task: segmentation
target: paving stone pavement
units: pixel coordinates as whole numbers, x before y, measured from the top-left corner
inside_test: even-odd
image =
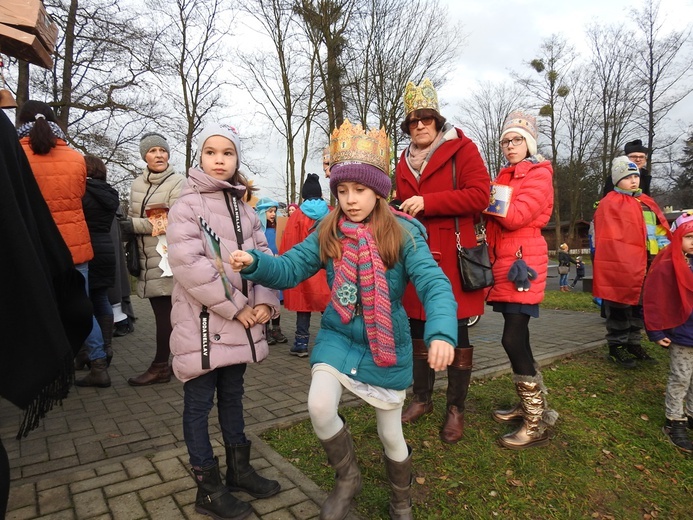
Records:
[[[39,428],[20,441],[14,439],[23,414],[6,401],[0,401],[0,436],[8,452],[11,468],[11,488],[7,519],[124,519],[205,519],[194,511],[195,485],[188,471],[188,459],[182,432],[183,385],[174,379],[170,383],[137,388],[127,385],[127,379],[142,372],[149,365],[154,353],[154,319],[148,301],[132,297],[138,318],[135,332],[113,340],[115,355],[109,371],[113,384],[109,389],[73,388],[62,406],[50,412]],[[288,355],[293,339],[295,314],[282,310],[282,327],[290,343],[271,346],[269,358],[260,364],[248,366],[245,380],[245,414],[247,435],[253,443],[252,462],[262,475],[280,480],[282,491],[274,497],[256,500],[240,492],[237,496],[252,503],[254,514],[249,518],[267,520],[316,519],[326,494],[261,440],[259,435],[269,429],[282,428],[308,418],[306,404],[310,375],[308,359]],[[530,328],[535,358],[542,364],[603,345],[604,326],[599,314],[541,310],[541,318],[531,321]],[[475,347],[473,377],[487,377],[509,372],[509,364],[500,343],[503,317],[489,310],[470,331],[470,338]],[[212,438],[216,439],[215,454],[224,454],[214,410],[209,424]],[[345,406],[357,404],[357,399],[346,391],[342,401]],[[313,338],[319,324],[319,314],[313,313],[311,326]],[[444,377],[439,377],[436,385],[445,385]]]

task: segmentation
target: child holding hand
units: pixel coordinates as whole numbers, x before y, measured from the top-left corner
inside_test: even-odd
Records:
[[[366,133],[347,121],[332,135],[330,188],[339,206],[321,220],[316,231],[281,256],[273,257],[257,251],[234,251],[230,262],[245,278],[279,289],[292,287],[325,267],[332,297],[324,313],[311,357],[312,376],[308,399],[308,408],[314,430],[336,472],[336,485],[321,508],[321,518],[342,519],[348,514],[351,501],[361,488],[361,475],[356,460],[352,437],[343,419],[337,412],[344,387],[375,408],[378,433],[384,448],[386,469],[391,488],[390,518],[411,519],[411,449],[406,443],[402,432],[401,415],[406,389],[412,381],[412,343],[402,297],[408,281],[412,281],[427,312],[424,340],[429,347],[428,365],[435,370],[443,370],[452,362],[457,338],[456,305],[449,282],[433,258],[424,238],[424,227],[415,220],[390,208],[386,199],[390,191],[388,139],[383,130]]]
[[[184,384],[183,431],[194,475],[198,486],[195,511],[218,519],[242,519],[253,513],[250,505],[233,497],[229,491],[242,490],[257,498],[269,497],[281,491],[279,482],[260,477],[249,463],[251,444],[244,435],[243,386],[247,363],[259,362],[267,357],[269,349],[265,335],[265,324],[278,313],[279,302],[275,291],[247,282],[231,269],[224,251],[232,251],[244,245],[271,254],[257,214],[243,199],[249,199],[251,187],[240,171],[240,140],[235,128],[225,125],[213,124],[205,127],[199,137],[197,158],[201,169],[191,168],[182,194],[169,212],[168,238],[169,260],[174,277],[171,345],[174,373]],[[225,485],[221,482],[218,461],[213,452],[208,429],[208,418],[217,393],[218,417],[226,452],[227,471]]]

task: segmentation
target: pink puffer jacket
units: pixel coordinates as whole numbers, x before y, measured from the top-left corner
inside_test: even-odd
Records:
[[[263,324],[257,324],[249,329],[252,339],[251,345],[245,327],[234,317],[246,304],[252,308],[262,303],[269,305],[274,316],[278,313],[279,301],[275,291],[247,282],[248,297],[243,295],[241,276],[232,270],[229,263],[229,253],[238,249],[233,219],[227,204],[235,194],[244,193],[246,188],[215,179],[196,169],[191,169],[181,195],[169,212],[167,233],[169,261],[174,277],[172,321],[173,327],[170,343],[173,356],[173,369],[177,378],[184,382],[206,373],[201,364],[201,315],[203,305],[207,307],[209,314],[210,369],[236,364],[258,362],[266,358],[269,352]],[[257,249],[271,254],[259,220],[253,208],[239,200],[244,249]],[[226,275],[231,284],[230,300],[226,295],[224,285],[215,265],[215,256],[200,226],[199,216],[203,217],[221,240],[221,261]]]
[[[546,242],[541,233],[541,229],[547,224],[552,214],[553,202],[552,167],[549,161],[534,163],[526,160],[515,165],[502,169],[495,180],[496,183],[512,186],[513,190],[507,216],[503,218],[486,215],[487,221],[487,233],[495,282],[487,297],[487,302],[505,302],[527,304],[538,304],[543,300],[548,266],[548,251]],[[530,291],[518,291],[514,283],[508,280],[507,275],[516,258],[516,252],[522,247],[523,258],[527,264],[537,272],[537,279],[531,280]]]

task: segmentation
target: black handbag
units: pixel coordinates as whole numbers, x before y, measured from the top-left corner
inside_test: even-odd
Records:
[[[455,229],[458,265],[462,282],[462,287],[464,291],[473,291],[492,286],[494,281],[483,222],[483,216],[477,235],[477,239],[478,245],[471,248],[466,248],[461,245],[458,218],[455,216]],[[453,179],[453,189],[456,189],[456,174],[455,159],[453,155],[452,161]]]
[[[139,258],[139,248],[137,240],[137,236],[132,236],[127,242],[125,246],[125,253],[127,269],[131,276],[137,277],[140,275],[141,269]]]

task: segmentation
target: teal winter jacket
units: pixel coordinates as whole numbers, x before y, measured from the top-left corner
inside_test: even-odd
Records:
[[[326,363],[355,380],[365,383],[395,390],[404,390],[412,383],[412,345],[408,319],[401,302],[407,282],[412,282],[425,309],[427,317],[424,339],[427,345],[434,339],[444,340],[454,346],[457,342],[457,327],[456,304],[450,283],[431,255],[424,236],[425,230],[419,222],[397,216],[403,230],[399,262],[386,273],[391,301],[392,321],[396,352],[396,365],[388,367],[379,367],[375,363],[369,347],[363,315],[357,315],[348,323],[344,324],[330,302],[321,319],[321,325],[311,356],[311,364]],[[313,232],[302,242],[280,256],[273,257],[254,250],[248,251],[254,258],[254,263],[241,271],[242,276],[264,286],[276,289],[292,288],[324,267],[327,272],[328,285],[332,287],[335,274],[332,259],[325,265],[321,264],[318,243],[318,232]]]

